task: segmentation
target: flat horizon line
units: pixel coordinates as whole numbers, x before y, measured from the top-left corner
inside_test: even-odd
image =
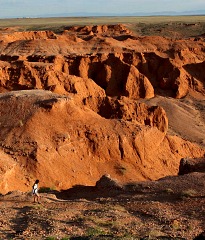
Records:
[[[24,17],[6,17],[0,18],[0,20],[18,19],[39,19],[56,18],[104,18],[108,17],[113,18],[122,17],[128,18],[137,17],[141,18],[139,17],[178,17],[201,16],[205,16],[205,13],[201,14],[159,14],[141,15],[105,15],[82,15],[77,16],[65,15],[60,16],[56,15],[38,16],[34,16],[28,17],[30,16]]]
[[[199,10],[179,11],[168,11],[148,12],[137,12],[127,13],[129,12],[121,13],[113,13],[87,12],[78,12],[68,13],[64,12],[52,13],[43,13],[38,15],[34,14],[27,15],[27,17],[24,13],[21,17],[21,15],[9,16],[0,17],[0,19],[7,19],[26,18],[48,18],[73,17],[77,17],[75,18],[84,17],[140,17],[167,16],[205,16],[205,9],[201,9],[203,10]]]

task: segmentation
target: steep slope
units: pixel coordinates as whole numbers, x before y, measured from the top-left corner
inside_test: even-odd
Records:
[[[41,179],[41,184],[45,186],[55,187],[57,189],[65,189],[77,184],[90,185],[94,185],[97,179],[104,174],[110,174],[123,182],[152,179],[157,179],[163,176],[177,174],[179,163],[181,157],[199,157],[203,155],[205,151],[193,144],[189,142],[176,137],[167,136],[167,118],[165,113],[162,108],[153,108],[148,107],[144,104],[135,104],[135,110],[138,114],[132,122],[122,118],[107,119],[102,117],[86,107],[80,106],[72,97],[55,94],[49,91],[37,90],[28,90],[6,93],[0,95],[1,129],[0,138],[1,160],[1,167],[2,171],[0,188],[3,193],[15,189],[24,190],[28,190],[33,181],[37,178]]]

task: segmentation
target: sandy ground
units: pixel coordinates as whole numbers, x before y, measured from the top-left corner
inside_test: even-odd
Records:
[[[86,187],[80,186],[64,192],[59,192],[41,193],[41,204],[33,203],[32,197],[29,193],[13,192],[1,197],[0,212],[0,238],[3,239],[182,239],[191,240],[204,230],[205,212],[204,203],[205,205],[204,173],[194,173],[177,177],[169,177],[153,182],[148,182],[134,183],[124,186],[123,190],[114,191],[110,189],[101,189],[100,191],[93,187]]]

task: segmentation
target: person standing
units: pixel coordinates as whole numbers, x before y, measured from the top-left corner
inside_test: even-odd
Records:
[[[34,200],[34,204],[37,200],[38,203],[41,203],[39,202],[40,198],[38,191],[38,188],[39,180],[36,180],[34,184],[33,183],[32,192]]]

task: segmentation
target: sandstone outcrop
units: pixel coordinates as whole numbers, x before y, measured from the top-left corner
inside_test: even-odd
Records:
[[[109,97],[106,97],[100,108],[99,114],[104,117],[110,119],[122,119],[126,121],[135,121],[143,125],[147,125],[152,127],[156,127],[161,131],[165,133],[167,132],[168,128],[168,119],[165,112],[163,108],[158,106],[153,106],[149,107],[148,105],[134,101],[130,100],[126,97],[122,97],[118,99],[114,99]]]
[[[174,40],[156,36],[150,37],[138,36],[123,25],[103,25],[101,26],[68,27],[61,33],[55,33],[51,31],[35,31],[10,33],[0,32],[0,159],[0,192],[5,193],[12,190],[28,191],[36,178],[41,179],[41,186],[48,186],[57,189],[66,189],[75,185],[94,185],[101,176],[107,174],[123,183],[131,181],[154,179],[178,173],[180,158],[201,158],[205,152],[203,148],[205,144],[202,140],[204,133],[204,79],[203,75],[204,61],[204,44],[203,40],[183,39]],[[202,100],[198,106],[197,118],[201,128],[201,134],[199,139],[193,143],[187,139],[171,134],[168,115],[172,122],[174,111],[166,110],[167,104],[163,98],[174,99],[180,99],[180,105],[186,96],[190,96],[188,103],[195,96]],[[158,102],[154,105],[145,103],[153,100]],[[173,131],[180,133],[179,129]]]
[[[57,189],[66,189],[77,184],[94,185],[99,178],[106,173],[123,182],[151,179],[156,179],[168,175],[178,173],[179,157],[182,155],[199,157],[204,154],[204,150],[193,144],[176,137],[166,136],[167,120],[164,111],[160,107],[157,111],[144,107],[142,111],[144,115],[144,119],[131,121],[117,118],[106,119],[88,108],[75,102],[75,98],[71,96],[55,94],[50,91],[38,90],[23,90],[1,94],[0,99],[1,122],[0,143],[1,152],[5,154],[1,156],[1,166],[2,170],[1,181],[1,190],[4,192],[17,188],[23,191],[28,190],[33,181],[37,178],[41,180],[42,185],[53,187]],[[159,117],[162,121],[155,125],[153,119]],[[8,175],[16,185],[12,185],[8,184]],[[5,169],[5,164],[4,155],[7,154],[7,169]],[[146,122],[145,119],[151,119]]]
[[[181,98],[193,91],[204,94],[204,80],[203,76],[204,52],[205,47],[203,40],[185,39],[174,40],[155,36],[151,37],[137,36],[123,25],[103,25],[99,26],[71,27],[67,28],[66,33],[56,34],[50,31],[38,31],[7,33],[0,33],[0,38],[1,82],[0,87],[5,90],[17,90],[22,87],[25,89],[37,88],[44,89],[50,84],[57,85],[57,83],[62,85],[61,91],[64,92],[63,87],[68,75],[72,75],[83,78],[90,78],[106,91],[106,94],[110,96],[127,96],[134,99],[145,98],[151,98],[162,89],[169,95],[177,98]],[[94,35],[88,38],[91,31]]]

